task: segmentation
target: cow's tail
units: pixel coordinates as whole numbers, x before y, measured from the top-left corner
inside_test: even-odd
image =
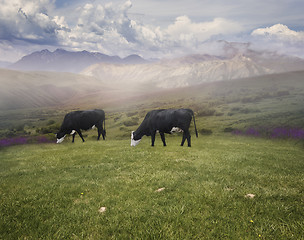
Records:
[[[195,119],[194,113],[192,110],[192,113],[194,124],[195,129],[196,137],[198,137],[198,132],[197,131]]]
[[[105,117],[104,120],[104,132],[106,136],[106,130],[105,121]]]

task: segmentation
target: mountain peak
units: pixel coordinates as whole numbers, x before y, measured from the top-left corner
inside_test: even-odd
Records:
[[[67,51],[63,49],[59,48],[57,49],[52,53],[61,53],[62,54],[67,53]]]
[[[138,55],[134,54],[128,56],[124,58],[123,57],[124,62],[128,64],[142,64],[147,62],[147,61]]]
[[[146,60],[137,55],[131,55],[123,59],[117,56],[109,56],[101,53],[95,52],[89,52],[85,50],[81,51],[73,52],[59,48],[52,52],[47,49],[41,50],[25,56],[21,59],[15,63],[9,66],[10,69],[30,71],[46,71],[69,72],[78,73],[89,66],[98,63],[105,63],[116,64],[120,63],[125,64],[138,64],[145,63]]]

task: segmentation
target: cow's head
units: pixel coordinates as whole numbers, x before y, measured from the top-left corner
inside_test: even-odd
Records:
[[[139,144],[139,143],[141,140],[141,138],[140,138],[136,135],[134,131],[132,131],[131,136],[131,146],[135,146],[134,147]]]
[[[66,134],[62,132],[58,132],[56,135],[57,141],[57,143],[61,143],[64,139],[66,135]]]

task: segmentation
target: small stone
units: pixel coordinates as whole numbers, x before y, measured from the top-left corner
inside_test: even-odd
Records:
[[[160,188],[155,191],[156,192],[160,192],[165,190],[164,186],[163,188]]]
[[[253,194],[248,194],[244,196],[247,198],[251,198],[251,199],[255,197],[255,195]]]
[[[106,207],[102,207],[98,210],[99,212],[100,213],[104,213],[106,211]]]

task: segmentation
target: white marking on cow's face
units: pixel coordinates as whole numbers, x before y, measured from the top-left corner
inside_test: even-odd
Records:
[[[59,139],[57,137],[57,143],[61,143],[64,139],[66,135],[63,136],[63,137]]]
[[[136,140],[134,140],[134,135],[133,137],[134,131],[132,131],[131,136],[131,146],[135,146],[134,147],[139,144],[139,143],[141,140],[142,139]]]
[[[71,130],[73,131],[69,134],[72,135],[77,132],[75,130]]]

